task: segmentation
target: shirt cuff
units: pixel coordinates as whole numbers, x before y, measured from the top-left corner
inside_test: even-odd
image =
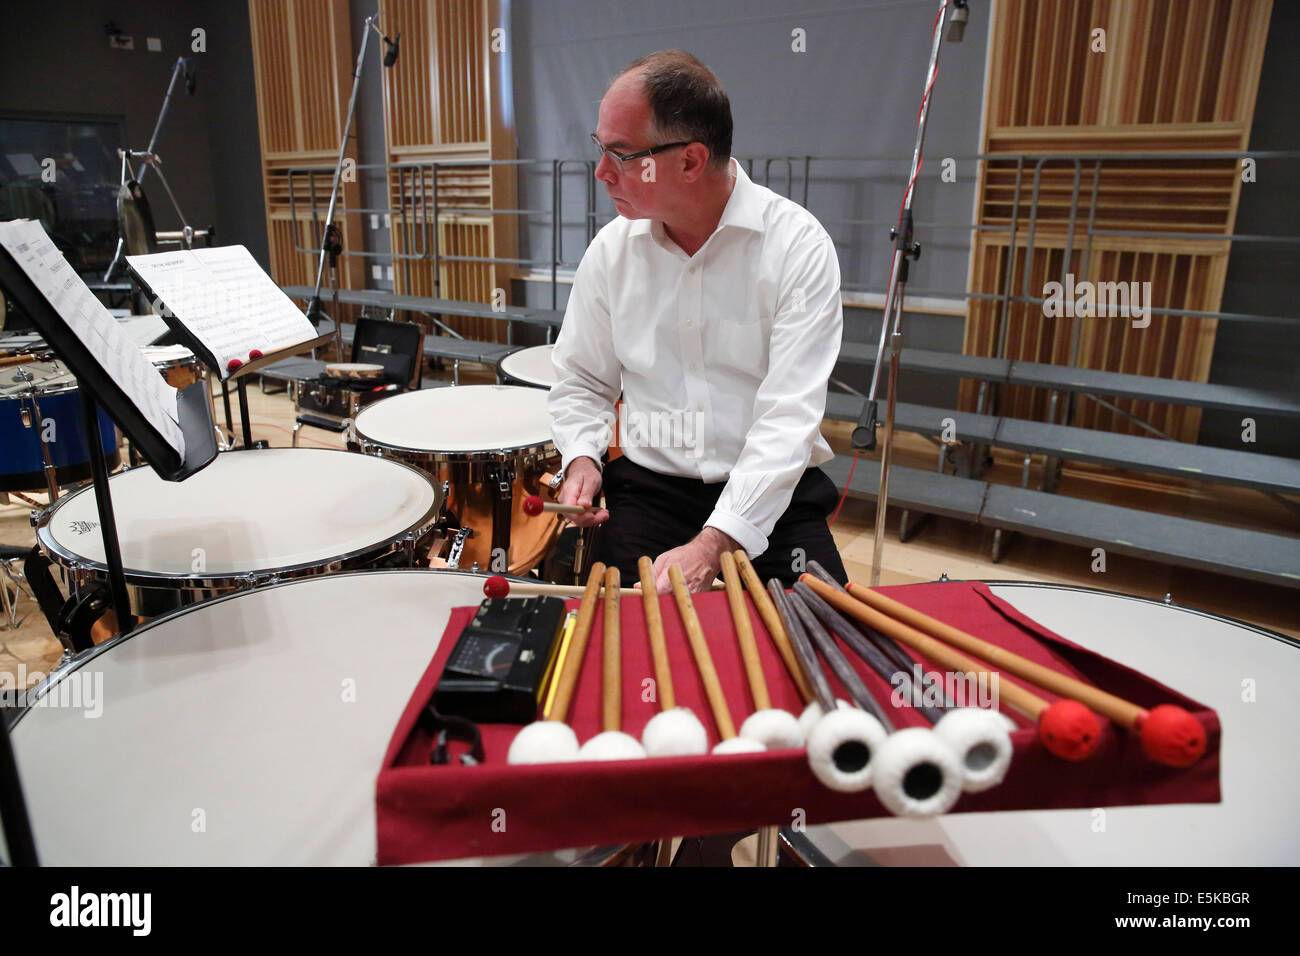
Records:
[[[598,469],[603,471],[602,456],[604,452],[593,443],[578,442],[571,446],[562,456],[562,470],[566,472],[570,465],[576,458],[587,457],[593,461]]]
[[[767,550],[768,538],[755,525],[732,513],[715,510],[704,525],[713,527],[728,535],[735,540],[744,548],[751,559],[760,555]]]

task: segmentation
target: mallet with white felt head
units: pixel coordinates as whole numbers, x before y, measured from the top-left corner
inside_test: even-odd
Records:
[[[562,672],[557,677],[557,692],[550,712],[546,718],[527,725],[513,738],[506,759],[510,764],[560,762],[577,759],[580,748],[575,733],[565,722],[587,648],[605,568],[601,562],[592,565],[579,610],[579,614]]]
[[[739,736],[755,740],[768,749],[798,748],[803,746],[803,734],[798,721],[791,713],[772,707],[736,562],[733,554],[725,552],[721,556],[721,568],[733,622],[754,704],[754,711],[741,725]]]
[[[704,754],[708,752],[707,732],[702,723],[689,708],[676,706],[672,675],[666,647],[659,597],[654,586],[653,560],[643,555],[638,561],[642,597],[655,674],[657,698],[662,710],[650,719],[643,731],[642,743],[648,756],[672,756]]]
[[[732,754],[765,751],[765,747],[756,741],[736,736],[734,727],[714,664],[688,589],[679,566],[674,565],[669,568],[669,576],[674,596],[687,636],[718,730],[720,741],[713,749],[714,754]]]

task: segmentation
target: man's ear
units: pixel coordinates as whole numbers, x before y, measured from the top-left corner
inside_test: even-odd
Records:
[[[709,149],[701,143],[693,142],[682,148],[683,167],[682,178],[685,182],[692,183],[698,180],[706,171],[711,155]]]

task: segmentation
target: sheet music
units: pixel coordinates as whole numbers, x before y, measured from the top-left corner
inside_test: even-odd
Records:
[[[128,264],[169,310],[209,349],[217,360],[220,376],[229,377],[228,363],[233,359],[246,363],[253,348],[267,354],[317,337],[316,328],[262,269],[244,246],[239,245],[127,257]]]
[[[37,220],[0,221],[0,242],[90,352],[105,374],[114,380],[168,444],[184,458],[184,441],[177,417],[177,390],[169,385],[76,273],[47,235]]]

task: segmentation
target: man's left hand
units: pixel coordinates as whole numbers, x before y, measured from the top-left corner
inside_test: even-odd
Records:
[[[721,554],[725,551],[733,551],[739,548],[738,542],[716,528],[706,527],[702,532],[685,545],[670,550],[657,557],[653,567],[657,593],[671,593],[671,585],[668,570],[672,565],[679,565],[687,587],[692,592],[708,591],[721,570]]]

